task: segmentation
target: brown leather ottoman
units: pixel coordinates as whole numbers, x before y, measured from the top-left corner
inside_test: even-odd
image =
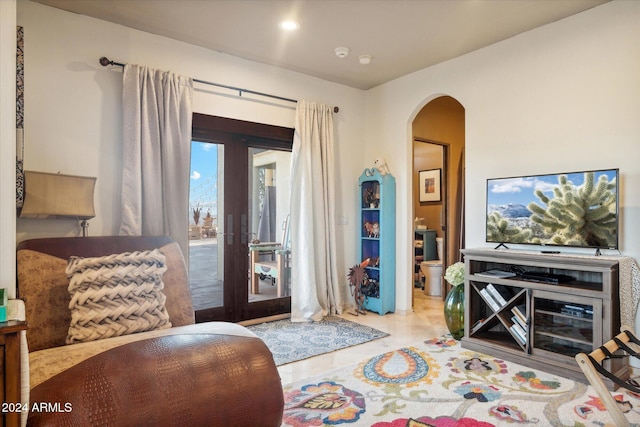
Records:
[[[281,382],[270,352],[259,338],[210,334],[185,334],[152,338],[119,346],[89,358],[49,379],[31,390],[28,425],[33,426],[187,426],[281,426],[284,402]],[[34,406],[43,408],[43,412],[33,412]]]

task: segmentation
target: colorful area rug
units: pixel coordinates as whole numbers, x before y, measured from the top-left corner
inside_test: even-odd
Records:
[[[277,366],[360,344],[387,336],[388,334],[370,327],[349,321],[339,317],[326,317],[320,322],[292,322],[288,319],[270,322],[249,326],[248,328],[262,339],[273,354],[275,362]]]
[[[285,406],[283,426],[326,426],[343,425],[384,427],[419,426],[449,427],[456,426],[512,426],[517,425],[540,426],[601,426],[613,424],[595,390],[590,386],[461,348],[458,342],[448,337],[423,342],[415,346],[403,348],[374,357],[354,366],[340,368],[319,376],[285,386]],[[628,411],[626,415],[631,423],[640,423],[640,398],[617,391],[614,395]]]

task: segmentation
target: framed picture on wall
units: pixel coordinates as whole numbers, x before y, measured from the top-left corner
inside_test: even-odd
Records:
[[[419,202],[441,202],[441,177],[442,169],[433,169],[429,170],[419,171]]]

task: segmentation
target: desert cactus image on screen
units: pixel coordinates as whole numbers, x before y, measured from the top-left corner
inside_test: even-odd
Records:
[[[530,243],[567,246],[612,247],[617,246],[617,184],[615,171],[595,172],[591,171],[582,173],[493,180],[488,188],[487,223],[487,241],[503,243]],[[510,203],[500,203],[503,199]]]
[[[487,222],[487,233],[490,238],[489,241],[498,242],[523,243],[529,243],[532,233],[531,229],[521,228],[516,226],[512,226],[509,220],[503,217],[497,210],[488,215]]]

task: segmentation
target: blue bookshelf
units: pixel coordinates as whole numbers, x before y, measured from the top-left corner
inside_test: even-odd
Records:
[[[369,168],[364,170],[359,179],[359,192],[360,196],[359,213],[359,257],[360,261],[371,259],[366,271],[370,281],[374,283],[371,289],[376,289],[376,281],[379,289],[367,296],[363,308],[381,315],[395,311],[395,272],[396,208],[395,179],[391,174],[381,175],[377,169]]]

